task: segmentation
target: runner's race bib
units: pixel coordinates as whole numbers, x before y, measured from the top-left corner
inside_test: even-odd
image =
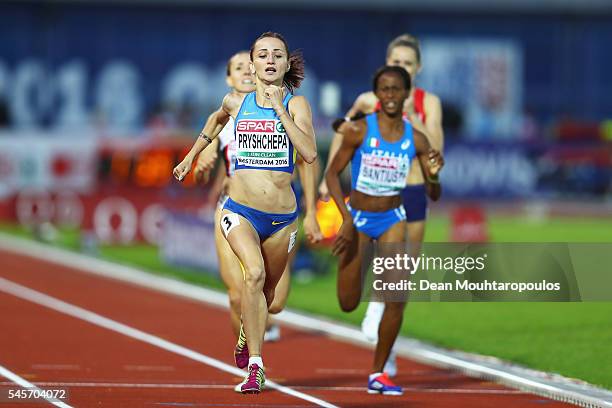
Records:
[[[280,120],[274,119],[242,119],[237,122],[236,129],[236,164],[239,166],[245,166],[255,168],[273,168],[286,167],[290,165],[290,141]]]
[[[407,154],[401,156],[377,155],[375,150],[373,153],[363,153],[356,187],[358,191],[375,196],[386,196],[395,195],[405,187],[407,177],[410,167],[410,161]]]

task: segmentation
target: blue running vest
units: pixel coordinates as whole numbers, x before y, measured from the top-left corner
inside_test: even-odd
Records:
[[[248,169],[278,171],[293,173],[295,162],[296,152],[281,122],[273,108],[260,107],[256,101],[256,91],[246,95],[236,117],[234,131],[235,135],[236,157],[235,170]],[[288,112],[288,104],[293,95],[288,92],[283,101],[284,108]]]
[[[412,160],[417,153],[414,144],[413,131],[410,122],[404,119],[404,136],[397,142],[386,142],[379,131],[376,112],[366,116],[367,132],[361,145],[355,152],[351,162],[352,189],[371,196],[397,196],[406,185],[406,179],[409,172]]]

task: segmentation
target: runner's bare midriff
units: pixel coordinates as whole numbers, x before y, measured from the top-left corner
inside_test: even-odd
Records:
[[[246,169],[241,169],[236,171],[229,186],[229,196],[236,202],[254,209],[270,213],[283,214],[291,213],[296,210],[296,199],[291,185],[292,175],[286,172]]]
[[[372,196],[353,190],[350,195],[350,203],[351,207],[357,210],[372,212],[383,212],[397,208],[401,205],[401,198],[399,195],[389,196]]]

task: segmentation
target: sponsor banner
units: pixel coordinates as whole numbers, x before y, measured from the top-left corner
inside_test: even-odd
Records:
[[[153,245],[159,245],[163,237],[164,222],[167,211],[190,211],[194,213],[202,210],[202,198],[196,195],[184,196],[179,198],[168,195],[160,195],[159,191],[150,189],[135,189],[125,188],[100,191],[93,195],[82,196],[84,215],[81,229],[88,231],[93,231],[100,242],[118,244],[131,244],[135,242],[146,242]]]
[[[36,137],[30,134],[17,133],[8,138],[0,138],[0,200],[25,189],[43,189],[57,191],[69,190],[83,193],[91,190],[95,184],[97,156],[97,142],[95,138],[89,137],[64,139]]]
[[[449,145],[444,151],[445,165],[440,175],[443,186],[443,193],[445,197],[479,197],[498,198],[527,197],[536,193],[538,184],[538,169],[534,160],[539,155],[538,150],[525,145],[515,144],[498,144],[470,143]]]
[[[162,237],[160,241],[160,253],[163,260],[170,265],[182,266],[200,269],[204,272],[210,273],[218,275],[218,261],[215,247],[214,223],[212,219],[205,219],[192,214],[169,211],[167,211],[164,220]]]
[[[66,213],[61,218],[73,225],[80,224],[77,220],[88,217],[72,197],[100,197],[110,195],[113,190],[120,190],[119,195],[141,203],[140,197],[149,197],[146,204],[161,203],[172,206],[176,199],[171,195],[179,194],[180,199],[200,204],[203,197],[198,191],[205,191],[206,187],[195,185],[192,177],[180,184],[180,192],[171,190],[176,184],[171,175],[172,166],[184,153],[175,146],[162,144],[154,139],[141,139],[130,143],[97,139],[87,136],[85,140],[54,138],[53,134],[37,137],[13,133],[7,138],[0,138],[0,218],[12,221],[23,216],[31,218],[33,212],[42,217],[50,211],[46,196],[62,195],[57,211]],[[446,164],[441,173],[444,198],[475,198],[492,199],[573,196],[603,196],[612,182],[612,146],[598,144],[507,142],[449,142],[445,148],[444,155]],[[401,181],[402,163],[397,158],[364,155],[360,181],[373,189],[396,184]],[[286,160],[285,152],[259,152],[243,151],[244,159],[265,161]],[[155,142],[155,150],[149,148]]]
[[[162,229],[166,211],[189,211],[195,213],[204,211],[202,195],[193,194],[177,197],[161,194],[159,190],[127,188],[115,189],[104,188],[92,194],[78,194],[68,190],[55,191],[31,188],[23,190],[8,199],[0,202],[0,220],[12,222],[17,221],[21,225],[32,228],[48,222],[59,227],[77,228],[100,243],[128,245],[137,242],[144,242],[158,246],[162,237]]]
[[[462,109],[465,123],[464,133],[474,138],[510,138],[515,137],[522,113],[523,85],[523,50],[519,43],[509,40],[466,38],[425,38],[422,42],[422,58],[424,68],[418,78],[418,85],[437,94],[446,103],[450,103]]]
[[[498,142],[498,143],[471,142],[448,144],[444,151],[445,165],[441,173],[444,198],[477,198],[502,199],[506,198],[598,196],[604,195],[612,182],[612,147],[598,144],[554,144]]]

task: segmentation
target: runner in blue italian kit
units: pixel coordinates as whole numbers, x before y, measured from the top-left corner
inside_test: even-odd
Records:
[[[274,291],[297,239],[297,202],[290,183],[297,153],[308,163],[314,163],[317,153],[310,107],[305,97],[292,95],[293,89],[298,87],[303,79],[304,66],[301,54],[290,54],[286,41],[280,34],[268,32],[261,35],[250,48],[251,68],[255,75],[256,91],[242,98],[230,93],[224,99],[221,108],[208,121],[195,144],[182,162],[176,166],[173,173],[181,181],[191,169],[194,159],[219,133],[231,116],[235,119],[236,163],[220,222],[224,236],[241,263],[245,277],[241,305],[244,336],[240,336],[235,352],[237,365],[244,365],[243,355],[248,354],[247,364],[249,373],[240,385],[241,393],[260,393],[265,380],[261,349],[269,307],[274,299]]]
[[[403,67],[410,74],[412,81],[411,94],[404,104],[403,112],[406,119],[410,120],[411,124],[425,134],[433,147],[442,152],[444,145],[444,134],[442,124],[442,108],[440,99],[437,95],[416,86],[415,79],[422,70],[421,49],[419,41],[415,36],[408,34],[402,34],[391,41],[388,45],[386,55],[386,65]],[[407,240],[410,246],[412,256],[418,256],[424,237],[428,205],[426,187],[424,183],[424,176],[416,160],[412,165],[407,180],[407,184],[402,193],[403,206],[406,212],[407,230]],[[362,332],[369,341],[376,343],[379,324],[384,310],[384,304],[377,302],[370,302],[362,322]],[[354,116],[357,112],[370,113],[380,110],[380,102],[374,93],[370,91],[359,95],[345,116]],[[341,133],[336,133],[330,146],[328,160],[328,164],[331,162],[341,143],[342,137]],[[398,372],[393,351],[384,370],[392,377]],[[320,184],[319,191],[322,199],[326,200],[329,196],[327,186],[324,180]]]
[[[402,206],[401,192],[405,186],[413,159],[417,158],[426,177],[426,188],[431,199],[437,200],[441,193],[438,174],[444,163],[441,153],[431,148],[424,134],[411,126],[410,122],[402,117],[402,108],[410,93],[411,82],[409,74],[402,67],[387,66],[378,70],[374,78],[373,89],[381,104],[381,110],[351,124],[342,124],[338,130],[343,134],[342,144],[329,166],[326,175],[326,181],[331,195],[343,215],[343,222],[334,244],[333,253],[339,257],[337,294],[341,308],[348,313],[358,306],[362,292],[362,269],[364,244],[373,240],[382,243],[400,243],[406,240],[406,215]],[[386,302],[379,333],[372,370],[368,383],[368,392],[389,395],[402,395],[402,389],[394,384],[382,370],[401,326],[405,302]],[[351,161],[352,188],[349,205],[345,204],[338,176]]]

